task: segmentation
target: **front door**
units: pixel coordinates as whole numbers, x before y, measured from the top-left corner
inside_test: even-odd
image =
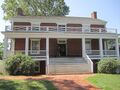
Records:
[[[66,56],[66,44],[58,44],[58,56]]]

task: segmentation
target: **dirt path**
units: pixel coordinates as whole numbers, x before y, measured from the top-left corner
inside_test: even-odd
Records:
[[[59,90],[100,90],[100,89],[94,86],[87,81],[86,78],[90,76],[92,76],[95,74],[83,74],[79,75],[55,75],[41,76],[6,76],[0,77],[0,79],[11,79],[9,80],[13,79],[12,80],[18,79],[22,80],[20,79],[31,80],[42,80],[40,79],[45,80],[49,80],[53,82],[54,84],[58,89]]]

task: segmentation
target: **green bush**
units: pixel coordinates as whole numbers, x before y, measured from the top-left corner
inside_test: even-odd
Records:
[[[34,73],[35,63],[36,62],[32,60],[31,57],[21,54],[17,54],[12,56],[11,56],[7,58],[6,63],[6,69],[10,75],[33,75]]]
[[[118,64],[119,60],[115,60],[117,59],[110,57],[106,57],[108,58],[104,58],[98,62],[98,72],[101,73],[105,73],[112,74],[117,73],[116,70],[117,70],[119,65]]]

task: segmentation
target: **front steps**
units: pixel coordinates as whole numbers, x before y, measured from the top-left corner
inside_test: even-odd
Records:
[[[50,58],[49,65],[49,74],[73,74],[86,73],[90,73],[90,68],[88,62],[87,64],[87,60],[86,62],[83,58],[77,57],[67,57],[63,58]]]

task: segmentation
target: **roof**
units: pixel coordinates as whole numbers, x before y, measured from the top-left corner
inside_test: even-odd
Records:
[[[68,20],[75,21],[73,20],[77,21],[80,20],[78,21],[84,20],[82,21],[87,21],[88,20],[94,22],[99,22],[104,24],[108,23],[107,22],[101,19],[95,19],[88,17],[80,17],[66,16],[16,16],[12,18],[11,19],[11,20],[18,19],[22,19],[20,18],[26,19],[24,18],[29,19],[50,19],[63,20]]]

